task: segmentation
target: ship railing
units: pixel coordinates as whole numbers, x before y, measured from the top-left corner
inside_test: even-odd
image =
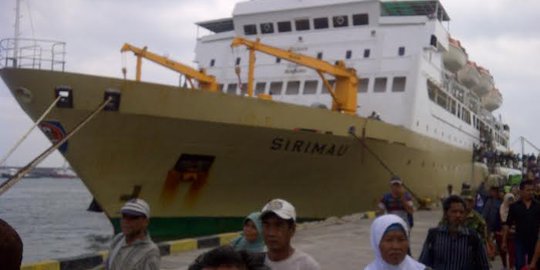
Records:
[[[51,40],[23,38],[11,39],[6,39],[0,40],[0,67],[24,68],[31,69],[36,69],[59,70],[64,71],[65,67],[65,58],[66,54],[65,50],[66,46],[65,42]]]

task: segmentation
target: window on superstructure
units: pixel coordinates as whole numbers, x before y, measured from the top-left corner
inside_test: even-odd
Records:
[[[449,111],[453,114],[455,115],[456,113],[456,101],[454,99],[450,99],[449,106]]]
[[[398,55],[401,56],[405,55],[405,47],[401,46],[403,47],[399,47],[398,50]]]
[[[322,52],[318,52],[317,55],[317,59],[322,60],[323,56],[323,53]]]
[[[242,96],[247,95],[247,83],[242,83],[240,87],[240,93]]]
[[[351,50],[347,50],[346,53],[346,57],[344,58],[348,59],[351,59],[352,55],[352,51]]]
[[[443,108],[447,109],[448,99],[448,95],[445,93],[441,91],[438,91],[437,94],[437,101],[436,99],[437,104]]]
[[[313,19],[314,24],[314,28],[317,29],[324,29],[329,28],[329,22],[327,17],[323,17],[321,18],[317,18]]]
[[[346,27],[349,25],[348,20],[348,16],[346,15],[341,15],[339,16],[334,16],[333,19],[333,27],[337,28],[342,27]]]
[[[224,88],[224,85],[222,84],[218,84],[218,88],[220,92],[223,92]]]
[[[277,57],[276,58],[276,63],[279,63],[277,64],[281,63],[281,58]]]
[[[269,22],[265,23],[261,23],[260,26],[262,35],[263,34],[269,34],[274,33],[274,27],[273,23]]]
[[[210,63],[210,67],[214,67],[215,63],[215,59],[211,59]]]
[[[406,87],[406,77],[394,77],[393,80],[392,88],[392,92],[404,92]]]
[[[318,85],[319,81],[315,80],[307,80],[309,81],[305,81],[304,86],[303,94],[309,95],[316,94],[317,92]]]
[[[237,92],[237,84],[235,83],[231,83],[233,84],[229,84],[227,88],[227,94],[236,94]]]
[[[256,35],[257,33],[257,28],[255,24],[252,24],[248,25],[244,25],[244,34],[247,35]]]
[[[257,84],[256,82],[255,91],[255,95],[264,94],[265,92],[266,86],[266,82],[258,82]]]
[[[283,83],[281,82],[271,82],[270,87],[269,93],[272,95],[281,95],[283,86]]]
[[[370,56],[370,49],[365,49],[363,55],[364,58],[369,58]]]
[[[363,78],[365,79],[360,79],[360,83],[358,85],[358,92],[360,93],[364,93],[368,92],[369,83],[369,79],[367,78]]]
[[[385,77],[375,78],[374,88],[374,92],[384,92],[386,91],[387,83],[387,78]]]
[[[328,88],[324,85],[324,82],[322,88],[322,93],[325,94],[329,94]],[[328,82],[330,85],[332,89],[332,92],[335,88],[334,89],[335,81],[335,80],[328,80]]]
[[[289,81],[287,84],[286,90],[285,93],[287,95],[297,95],[299,94],[300,86],[300,81]]]
[[[235,65],[240,65],[241,61],[241,58],[239,57],[237,57],[235,61]]]
[[[353,14],[353,25],[357,26],[360,25],[368,25],[369,23],[369,18],[368,14]]]
[[[310,23],[309,19],[297,19],[299,20],[295,20],[295,25],[296,31],[305,31],[310,30]]]
[[[283,32],[291,32],[292,30],[292,26],[290,21],[285,21],[281,22],[277,22],[278,32],[282,33]]]
[[[437,37],[435,35],[431,35],[430,41],[430,45],[436,48],[437,46]]]

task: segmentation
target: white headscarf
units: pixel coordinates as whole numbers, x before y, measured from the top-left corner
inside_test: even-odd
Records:
[[[403,219],[396,215],[389,214],[387,215],[383,215],[379,217],[374,220],[371,226],[371,245],[375,253],[375,260],[368,265],[364,270],[425,270],[426,266],[414,260],[414,259],[407,255],[403,261],[398,265],[392,265],[387,263],[383,260],[379,246],[385,232],[390,226],[397,223],[402,226],[405,233],[409,232],[406,224]]]
[[[506,222],[507,220],[509,209],[511,203],[510,200],[514,200],[515,198],[513,194],[511,193],[506,193],[504,196],[503,202],[501,205],[499,210],[500,212],[501,221]]]

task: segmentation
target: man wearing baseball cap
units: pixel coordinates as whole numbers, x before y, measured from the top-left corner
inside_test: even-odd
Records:
[[[265,262],[272,270],[319,270],[320,266],[311,256],[301,251],[296,249],[291,246],[291,240],[294,235],[296,228],[296,212],[294,206],[288,202],[282,199],[273,199],[264,206],[262,210],[261,218],[263,226],[263,234],[267,250]]]
[[[113,238],[111,246],[109,250],[109,256],[105,264],[105,269],[112,270],[132,269],[143,270],[159,270],[160,266],[160,253],[157,245],[153,242],[148,234],[147,229],[149,223],[150,213],[149,205],[143,199],[132,199],[125,204],[120,210],[121,216],[121,228],[122,232],[118,234]]]
[[[390,192],[384,194],[379,203],[379,208],[381,213],[385,212],[388,214],[394,214],[402,218],[409,226],[409,228],[413,228],[413,215],[412,217],[414,211],[412,197],[409,193],[406,192],[404,188],[402,179],[398,176],[392,176],[389,181],[390,185]]]

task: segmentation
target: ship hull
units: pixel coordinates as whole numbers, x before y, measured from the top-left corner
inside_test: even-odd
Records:
[[[458,186],[464,181],[473,181],[474,168],[471,151],[447,144],[391,124],[316,108],[311,108],[252,98],[139,82],[77,74],[19,69],[2,69],[0,74],[25,112],[35,121],[55,98],[55,88],[69,86],[73,92],[73,108],[55,108],[45,120],[57,122],[68,132],[102,102],[106,90],[114,89],[122,94],[119,111],[101,112],[69,140],[63,154],[117,229],[120,207],[131,197],[141,197],[149,202],[152,214],[150,229],[152,235],[160,239],[202,235],[221,232],[239,230],[244,216],[261,208],[268,200],[276,197],[283,198],[294,204],[301,219],[308,220],[344,215],[375,208],[380,195],[388,189],[388,180],[392,172],[400,175],[410,190],[420,197],[429,197],[436,200],[445,194],[447,184]],[[351,129],[361,138],[362,142],[348,134]],[[386,170],[381,161],[391,170]]]

